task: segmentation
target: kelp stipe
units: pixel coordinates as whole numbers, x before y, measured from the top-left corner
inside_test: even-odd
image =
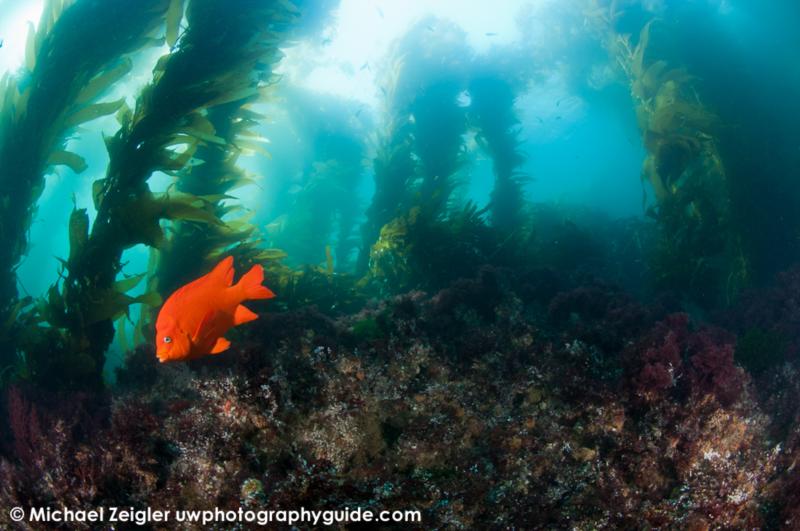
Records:
[[[519,89],[497,72],[490,71],[472,79],[469,85],[469,94],[471,99],[470,114],[479,131],[478,138],[485,150],[491,154],[494,165],[495,182],[490,201],[491,219],[493,226],[509,231],[514,229],[522,222],[523,206],[525,202],[523,186],[528,179],[517,170],[525,160],[520,149],[520,122],[514,109],[514,103]]]
[[[225,253],[235,256],[238,267],[246,269],[252,264],[269,258],[265,251],[258,248],[259,239],[256,227],[248,221],[248,217],[229,194],[237,188],[250,184],[253,180],[235,163],[245,144],[254,134],[250,129],[262,117],[247,107],[248,100],[244,99],[209,109],[207,117],[215,135],[223,142],[206,143],[197,147],[194,156],[204,163],[189,165],[179,172],[176,188],[182,193],[204,198],[209,209],[217,219],[225,219],[223,224],[184,219],[174,221],[170,235],[157,250],[157,265],[149,287],[165,294],[171,293],[188,278],[196,278],[209,271]]]
[[[666,38],[658,40],[665,30],[661,21],[653,20],[643,27],[634,47],[628,37],[618,36],[611,47],[621,68],[628,78],[647,155],[643,165],[642,178],[650,183],[657,202],[650,211],[660,226],[661,237],[653,258],[654,280],[658,286],[677,290],[695,303],[709,308],[729,303],[748,281],[749,266],[733,216],[730,201],[731,187],[718,145],[719,118],[704,105],[698,94],[700,81],[669,57]]]
[[[278,88],[275,95],[285,109],[285,117],[297,139],[300,151],[306,154],[301,163],[296,158],[282,154],[297,164],[293,171],[278,174],[273,177],[279,183],[270,199],[272,207],[268,232],[268,244],[286,250],[291,265],[324,264],[329,258],[336,273],[352,272],[353,252],[357,244],[355,232],[362,207],[358,191],[364,173],[366,145],[364,126],[367,119],[361,116],[362,107],[340,97],[321,95],[310,90],[292,86]]]
[[[50,0],[46,2],[37,29],[30,25],[22,77],[5,76],[0,84],[0,242],[0,322],[0,366],[5,368],[14,362],[19,343],[35,336],[35,331],[25,332],[22,325],[36,327],[36,308],[27,306],[27,315],[19,314],[25,304],[17,301],[15,270],[27,249],[27,233],[36,211],[36,203],[44,189],[45,175],[52,166],[65,165],[78,174],[86,168],[86,162],[76,154],[64,150],[67,137],[79,124],[116,111],[124,101],[96,103],[107,91],[131,69],[130,53],[155,42],[154,35],[162,25],[169,0],[126,0],[107,2]],[[34,378],[38,375],[34,356],[28,353],[27,358],[35,366],[25,368]]]
[[[104,178],[94,183],[94,198],[97,216],[90,229],[74,241],[81,243],[70,251],[66,277],[59,288],[52,289],[49,304],[64,315],[63,341],[57,350],[46,353],[49,364],[69,373],[71,365],[68,360],[77,357],[86,360],[84,378],[88,385],[100,386],[105,352],[114,336],[113,319],[126,309],[131,300],[114,298],[119,304],[110,304],[108,293],[114,292],[123,250],[138,244],[160,247],[165,241],[161,219],[188,220],[224,227],[215,210],[214,198],[178,192],[155,194],[149,189],[147,182],[152,173],[159,170],[179,176],[191,159],[198,157],[198,147],[208,143],[225,143],[215,132],[206,114],[210,108],[254,96],[262,89],[265,52],[275,46],[276,38],[294,18],[288,4],[275,8],[272,3],[258,1],[240,2],[236,11],[214,1],[192,0],[187,9],[188,29],[181,35],[174,50],[157,61],[152,82],[139,95],[134,109],[123,108],[118,115],[122,127],[113,137],[105,139],[111,162]]]
[[[393,51],[394,59],[385,77],[386,114],[389,133],[380,142],[374,163],[376,189],[362,232],[362,248],[358,264],[358,272],[364,272],[368,266],[373,244],[387,235],[380,235],[390,225],[396,228],[410,222],[415,225],[417,220],[440,220],[447,216],[450,197],[456,185],[455,174],[463,163],[464,145],[463,135],[468,131],[465,110],[457,101],[466,84],[466,62],[469,58],[463,34],[456,28],[430,17],[417,23]],[[434,39],[426,35],[432,25],[438,25],[439,29]]]

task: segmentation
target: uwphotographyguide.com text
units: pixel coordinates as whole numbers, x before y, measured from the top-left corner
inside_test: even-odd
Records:
[[[16,522],[43,523],[124,523],[144,526],[154,523],[178,522],[183,523],[196,523],[204,526],[215,523],[247,523],[259,525],[265,525],[277,523],[290,525],[299,524],[324,525],[329,526],[340,523],[372,522],[377,523],[421,523],[421,512],[416,510],[376,510],[360,508],[351,508],[328,510],[309,510],[305,508],[282,510],[251,510],[240,507],[237,511],[217,508],[204,510],[170,510],[138,509],[131,507],[116,507],[110,506],[91,509],[79,509],[44,507],[34,507],[27,509],[20,507],[11,508],[8,513],[11,519]]]

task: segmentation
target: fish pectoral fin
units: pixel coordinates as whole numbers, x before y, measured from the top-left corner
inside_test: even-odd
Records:
[[[229,348],[231,344],[228,340],[223,337],[217,339],[215,344],[209,354],[218,354],[225,351]]]
[[[254,320],[258,318],[258,315],[243,305],[239,304],[236,308],[234,315],[234,326]]]
[[[213,323],[218,319],[220,312],[217,310],[213,309],[206,312],[203,317],[199,322],[192,336],[192,341],[195,343],[200,343],[204,337],[208,337],[209,333],[213,330]]]

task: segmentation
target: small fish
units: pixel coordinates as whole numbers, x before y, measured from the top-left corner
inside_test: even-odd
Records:
[[[498,33],[496,32],[487,32],[486,31],[485,36],[489,37],[493,37],[498,35]]]
[[[255,264],[236,284],[232,284],[234,273],[233,257],[229,256],[221,261],[210,273],[181,287],[168,298],[160,310],[156,324],[156,354],[161,362],[184,361],[195,359],[211,354],[218,354],[230,348],[230,342],[222,336],[233,327],[257,319],[258,315],[241,304],[245,300],[274,298],[274,293],[261,284],[263,280],[263,267]]]

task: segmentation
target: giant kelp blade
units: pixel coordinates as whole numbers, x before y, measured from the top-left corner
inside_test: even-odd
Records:
[[[85,104],[93,100],[103,93],[120,80],[131,71],[133,64],[129,57],[124,57],[113,66],[107,69],[96,76],[81,90],[76,99],[76,104]]]
[[[75,153],[64,150],[59,150],[51,153],[47,161],[49,165],[64,165],[70,168],[74,173],[80,173],[86,170],[88,166],[84,158]]]
[[[183,17],[184,5],[184,0],[171,0],[166,16],[166,31],[165,35],[166,43],[170,48],[174,47],[178,39],[178,35],[180,27],[180,23]]]

